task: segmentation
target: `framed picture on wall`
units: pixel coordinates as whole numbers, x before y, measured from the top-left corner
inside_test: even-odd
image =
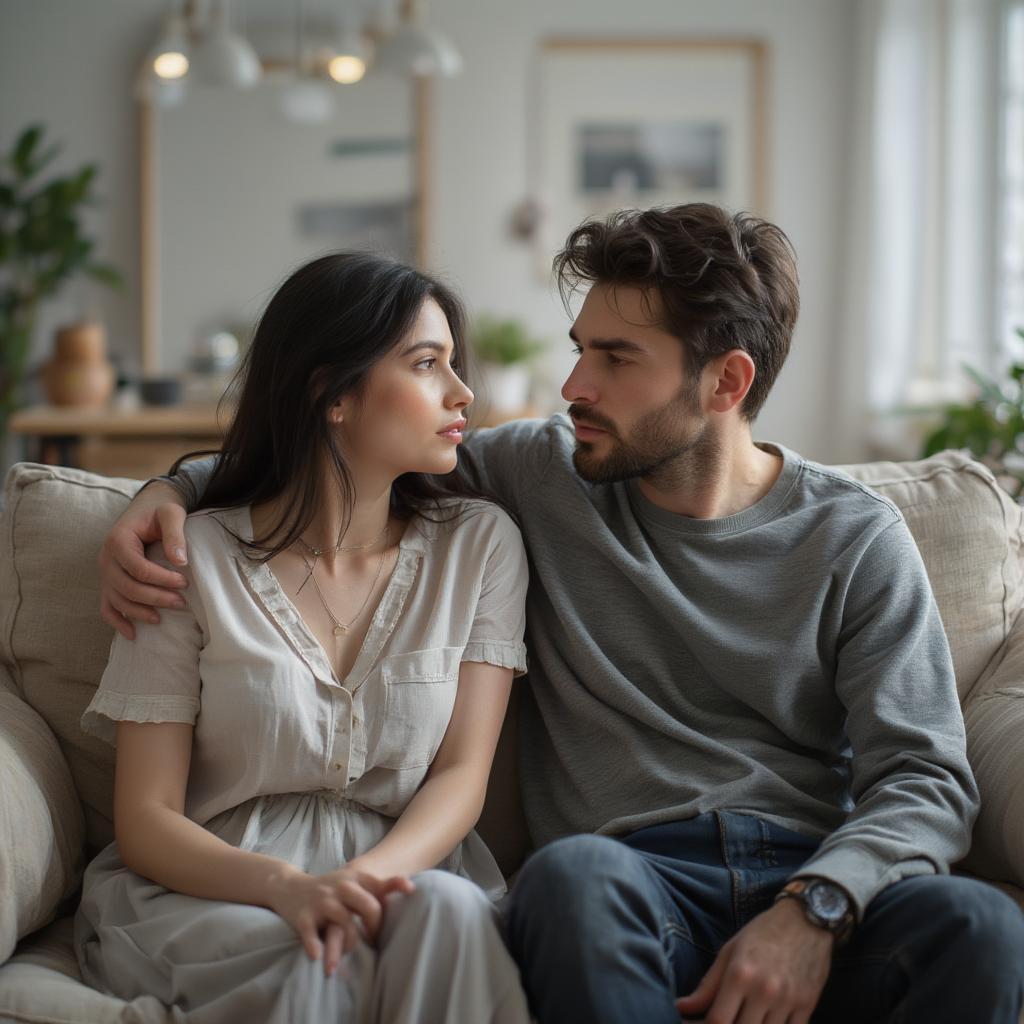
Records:
[[[765,44],[756,40],[664,39],[622,41],[610,40],[551,39],[542,44],[533,83],[530,154],[531,196],[538,212],[533,234],[539,274],[550,276],[551,260],[572,228],[584,220],[620,209],[704,201],[765,214],[767,197],[766,151],[767,55]]]

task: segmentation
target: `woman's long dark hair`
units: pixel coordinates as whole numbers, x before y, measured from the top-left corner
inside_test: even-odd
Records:
[[[426,299],[435,300],[447,318],[454,344],[453,364],[464,377],[469,357],[464,309],[456,294],[432,277],[386,256],[362,252],[338,252],[321,257],[299,268],[284,282],[265,309],[233,387],[240,392],[237,411],[223,442],[212,476],[202,495],[193,494],[192,511],[257,504],[291,492],[295,499],[263,536],[246,545],[264,553],[263,562],[295,542],[308,527],[333,486],[339,488],[350,514],[354,496],[352,477],[329,423],[329,409],[345,395],[360,393],[373,366],[410,331]],[[400,518],[436,512],[440,500],[453,497],[480,497],[457,473],[442,477],[410,472],[397,478],[391,490],[392,513]],[[175,473],[183,461],[203,452],[181,456],[170,472]],[[321,468],[331,466],[334,479],[325,479]]]

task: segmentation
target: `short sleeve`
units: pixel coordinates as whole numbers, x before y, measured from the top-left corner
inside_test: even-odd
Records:
[[[182,609],[160,609],[160,624],[135,623],[136,639],[131,642],[116,632],[112,643],[108,662],[95,695],[82,716],[81,728],[114,746],[117,720],[147,723],[172,722],[194,724],[200,710],[200,687],[199,660],[204,641],[203,632],[191,604]],[[168,565],[152,546],[146,556],[160,564]],[[190,585],[184,593],[186,602],[194,600],[195,584]]]
[[[527,668],[525,640],[525,606],[528,577],[527,559],[520,532],[508,514],[499,509],[494,509],[494,519],[481,587],[468,640],[462,655],[462,661],[483,662],[514,670],[514,675],[523,675]]]

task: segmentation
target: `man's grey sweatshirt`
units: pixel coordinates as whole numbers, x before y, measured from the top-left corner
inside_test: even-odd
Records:
[[[619,834],[717,809],[757,815],[823,842],[795,875],[831,878],[850,893],[859,916],[875,894],[905,876],[943,871],[966,853],[978,805],[948,645],[920,555],[897,507],[857,482],[777,445],[762,445],[781,454],[784,468],[768,493],[754,505],[724,519],[695,519],[669,512],[647,501],[634,482],[591,485],[574,472],[572,423],[561,414],[547,421],[521,421],[469,436],[460,462],[480,488],[518,517],[531,563],[526,628],[531,667],[521,716],[521,782],[528,827],[535,845],[577,832]],[[193,463],[189,473],[200,488],[211,464]]]

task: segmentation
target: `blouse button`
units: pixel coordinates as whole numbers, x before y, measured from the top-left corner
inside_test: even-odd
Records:
[[[343,766],[340,762],[335,762],[332,766],[334,770],[339,771],[341,771]]]

